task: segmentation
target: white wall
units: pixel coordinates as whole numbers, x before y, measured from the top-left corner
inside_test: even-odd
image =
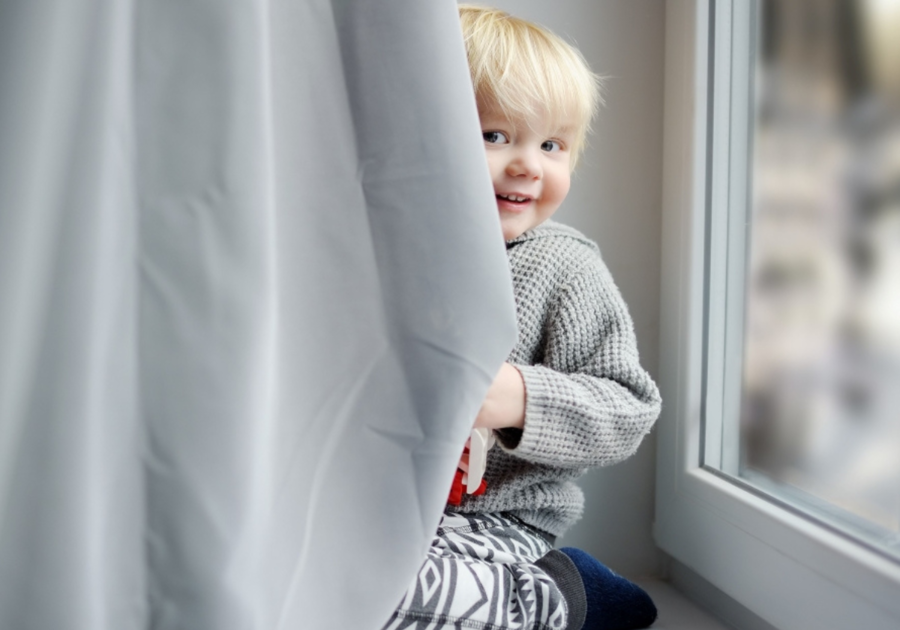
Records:
[[[606,100],[583,160],[575,174],[570,195],[555,217],[577,228],[597,241],[630,309],[636,328],[643,365],[656,377],[658,356],[659,304],[664,35],[665,3],[661,0],[498,0],[487,3],[548,27],[578,46],[594,70],[607,77]],[[585,518],[558,542],[563,545],[582,547],[619,572],[632,577],[657,573],[659,556],[651,537],[654,499],[655,439],[651,434],[633,459],[609,468],[592,471],[581,481],[587,497]]]

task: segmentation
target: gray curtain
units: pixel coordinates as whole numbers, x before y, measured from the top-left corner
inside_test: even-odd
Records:
[[[179,0],[0,0],[0,628],[11,630],[246,629],[378,629],[415,575],[442,511],[459,453],[485,390],[516,338],[508,272],[453,0]]]

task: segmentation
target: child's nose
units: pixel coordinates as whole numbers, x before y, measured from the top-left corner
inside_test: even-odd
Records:
[[[512,176],[522,176],[535,179],[540,179],[542,172],[539,153],[538,152],[525,148],[518,150],[508,164],[507,173]]]

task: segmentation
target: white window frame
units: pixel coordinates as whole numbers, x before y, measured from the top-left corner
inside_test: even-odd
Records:
[[[667,0],[664,171],[662,214],[662,264],[659,383],[664,403],[658,429],[657,496],[654,536],[661,549],[761,618],[781,630],[835,629],[900,629],[900,564],[761,494],[716,469],[737,471],[737,438],[721,418],[736,398],[726,375],[740,359],[732,349],[740,332],[741,299],[727,279],[743,277],[744,242],[727,225],[738,204],[746,204],[746,151],[734,150],[740,139],[729,136],[749,127],[746,112],[730,107],[729,98],[739,105],[749,82],[732,75],[730,53],[741,54],[750,38],[746,31],[734,27],[732,40],[720,38],[713,56],[710,25],[727,30],[756,5],[750,0]],[[702,441],[721,442],[721,458],[703,463]],[[726,160],[710,161],[711,151],[731,156]]]

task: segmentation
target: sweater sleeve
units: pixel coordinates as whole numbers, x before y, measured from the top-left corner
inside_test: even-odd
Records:
[[[566,467],[580,467],[606,465],[618,462],[633,454],[659,414],[661,402],[657,387],[640,365],[633,325],[624,302],[602,260],[598,258],[593,265],[573,275],[561,290],[548,320],[543,360],[538,365],[516,365],[523,377],[526,391],[525,427],[521,430],[505,430],[499,434],[501,445],[513,455],[531,462]]]

